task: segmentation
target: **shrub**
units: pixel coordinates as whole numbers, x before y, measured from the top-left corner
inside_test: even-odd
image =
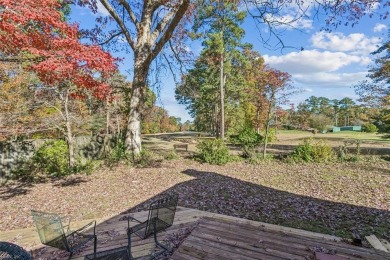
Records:
[[[260,134],[258,134],[253,128],[245,127],[239,134],[235,139],[237,143],[241,145],[243,150],[243,157],[248,158],[252,157],[254,153],[255,147],[259,145],[262,142],[263,138]]]
[[[333,124],[333,120],[330,118],[322,114],[318,114],[320,115],[312,115],[309,120],[309,123],[310,127],[314,128],[320,131],[327,130],[328,126],[332,125]]]
[[[47,175],[56,176],[67,175],[70,171],[68,164],[68,146],[64,140],[53,141],[47,142],[36,151],[31,160],[34,167],[36,171],[39,171]]]
[[[303,143],[297,146],[292,154],[287,159],[294,162],[326,162],[333,161],[337,158],[332,148],[324,142],[322,141],[315,142],[311,139],[305,139]]]
[[[89,160],[84,163],[83,164],[79,162],[76,164],[72,170],[73,173],[79,173],[81,172],[87,175],[88,175],[92,174],[95,169],[99,168],[102,162],[97,160]]]
[[[363,127],[363,132],[372,133],[374,133],[378,131],[378,128],[376,127],[377,126],[371,123],[366,123],[368,124],[364,124]]]
[[[136,155],[134,158],[133,162],[135,166],[140,167],[157,166],[163,159],[163,157],[158,155],[151,151],[146,149],[142,149],[140,153],[141,154]]]
[[[348,140],[344,141],[342,146],[339,146],[338,151],[338,157],[340,161],[350,161],[355,162],[359,160],[360,159],[361,141],[357,139],[358,140]],[[352,147],[355,146],[356,148]]]
[[[112,165],[117,163],[122,160],[128,160],[130,157],[125,145],[125,143],[121,138],[117,138],[119,139],[116,139],[115,145],[106,158],[106,162],[108,165]]]
[[[173,150],[170,150],[170,151],[163,154],[164,159],[167,160],[174,160],[179,158],[178,154]]]
[[[270,154],[266,154],[266,157],[264,158],[263,154],[255,154],[255,155],[249,158],[248,163],[253,164],[253,165],[260,164],[266,162],[270,162],[274,160],[276,160],[275,159],[274,155]]]
[[[211,164],[224,165],[228,162],[229,162],[231,158],[230,159],[229,151],[222,139],[216,139],[214,140],[205,140],[200,142],[197,146],[198,150],[199,150],[198,157],[202,162],[210,163]]]
[[[276,133],[276,129],[274,128],[270,128],[268,133],[267,142],[267,143],[271,143],[277,140]],[[265,130],[263,133],[263,136],[265,136]],[[264,141],[263,139],[262,141]]]

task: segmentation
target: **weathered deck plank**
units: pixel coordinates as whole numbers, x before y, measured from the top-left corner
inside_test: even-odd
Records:
[[[295,233],[288,233],[277,230],[270,230],[261,226],[256,227],[247,223],[240,223],[240,221],[204,217],[197,226],[174,254],[172,259],[185,259],[190,256],[199,255],[201,259],[245,259],[249,258],[254,259],[313,259],[315,251],[326,252],[348,259],[390,259],[390,254],[373,249],[363,248],[358,247],[341,242],[328,240],[321,238],[317,238],[300,236]]]
[[[390,254],[371,249],[357,247],[340,242],[341,238],[327,235],[269,224],[193,209],[178,207],[173,226],[158,236],[161,241],[167,236],[178,232],[191,226],[202,217],[202,220],[183,243],[176,251],[172,259],[270,259],[304,259],[312,254],[313,248],[320,250],[324,248],[327,250],[336,251],[339,256],[349,257],[349,259],[390,259]],[[127,225],[126,216],[131,215],[138,219],[143,220],[147,219],[148,211],[127,214],[119,214],[108,218],[97,219],[98,251],[102,251],[127,245],[126,229]],[[64,259],[68,258],[68,253],[53,248],[42,246],[34,228],[14,230],[0,233],[0,240],[13,242],[29,250],[33,249],[35,259]],[[141,257],[149,254],[154,247],[153,238],[142,240],[134,236],[132,240],[132,252],[135,257]],[[71,259],[82,260],[84,255],[92,253],[93,249],[92,242]],[[80,227],[92,220],[87,220],[72,223],[73,228]]]

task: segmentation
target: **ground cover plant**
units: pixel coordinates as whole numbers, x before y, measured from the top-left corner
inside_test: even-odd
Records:
[[[233,162],[223,166],[204,164],[182,158],[178,160],[164,161],[157,167],[139,168],[121,164],[113,168],[101,168],[91,175],[74,175],[44,183],[27,183],[17,182],[0,187],[0,207],[2,211],[0,218],[0,231],[32,227],[30,209],[56,212],[73,216],[74,220],[88,219],[116,215],[122,212],[145,210],[149,201],[164,192],[174,191],[180,194],[179,205],[244,218],[348,237],[353,229],[365,235],[374,233],[380,237],[390,237],[390,162],[385,160],[352,162],[293,164],[274,161],[253,165],[242,162]]]

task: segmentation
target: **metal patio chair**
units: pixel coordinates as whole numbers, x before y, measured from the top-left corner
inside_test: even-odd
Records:
[[[93,239],[94,241],[94,252],[96,252],[96,248],[97,238],[95,233],[96,225],[96,221],[93,221],[82,227],[74,231],[69,231],[70,223],[70,219],[68,225],[63,225],[63,218],[56,214],[32,210],[32,214],[35,225],[42,244],[57,248],[63,250],[70,252],[69,260],[74,253],[88,242]],[[92,228],[93,228],[93,234],[87,234],[85,233]]]
[[[145,239],[149,237],[153,234],[154,240],[156,246],[162,249],[162,250],[150,258],[154,258],[160,255],[170,249],[162,244],[157,240],[157,233],[165,230],[173,224],[175,214],[177,206],[178,201],[178,197],[177,193],[172,195],[168,195],[160,199],[154,201],[150,204],[149,209],[148,219],[146,221],[142,222],[130,216],[128,218],[128,227],[127,231],[128,237],[128,243],[130,258],[133,259],[131,252],[131,235],[135,234],[141,238],[141,239]],[[130,227],[130,221],[135,221],[139,223],[134,226]]]

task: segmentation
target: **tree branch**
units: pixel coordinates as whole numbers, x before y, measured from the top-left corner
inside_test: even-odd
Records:
[[[125,1],[124,0],[120,0],[119,3],[124,6],[124,7],[128,13],[130,18],[135,26],[136,26],[137,30],[139,29],[138,26],[139,28],[139,23],[132,9],[129,4]]]
[[[41,57],[28,58],[24,57],[0,57],[0,62],[12,62],[16,63],[29,62],[40,62],[45,60],[45,58],[41,56]]]
[[[153,33],[153,37],[156,37],[157,42],[156,42],[152,51],[152,59],[154,59],[158,54],[164,46],[168,40],[172,37],[174,30],[178,24],[188,8],[190,1],[188,0],[180,0],[181,4],[178,4],[178,10],[174,9],[168,14],[167,14],[157,27]],[[161,35],[162,33],[162,36],[157,40],[158,36]],[[155,32],[159,33],[155,35],[154,36]]]
[[[97,44],[99,45],[104,45],[110,42],[111,40],[120,35],[124,33],[121,31],[112,35],[106,40],[103,42]]]
[[[126,39],[133,51],[135,50],[135,45],[133,40],[130,34],[125,25],[123,20],[120,18],[118,14],[110,4],[107,0],[99,0],[101,3],[106,9],[118,24],[120,27],[125,36]]]

